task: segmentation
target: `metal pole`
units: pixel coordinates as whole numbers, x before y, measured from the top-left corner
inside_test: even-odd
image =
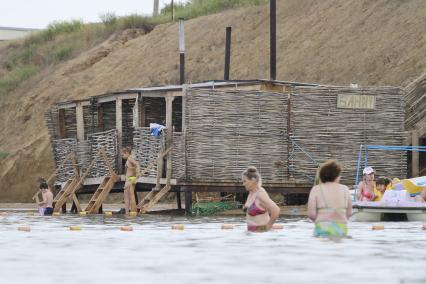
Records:
[[[183,18],[179,18],[179,43],[180,63],[180,83],[181,85],[184,84],[185,80],[185,47],[184,28],[184,20]]]
[[[224,80],[229,80],[230,61],[231,43],[231,41],[232,27],[228,26],[230,27],[226,27],[226,35],[225,52],[225,56],[224,75]]]
[[[359,148],[359,150],[357,166],[356,178],[354,188],[354,196],[353,201],[356,201],[356,196],[358,184],[360,172],[361,159],[362,153],[362,149],[363,145],[361,144]]]
[[[174,8],[174,0],[171,0],[171,8],[172,20],[173,22],[175,18],[174,11],[175,13]]]
[[[272,80],[276,80],[276,0],[270,0],[270,79]]]

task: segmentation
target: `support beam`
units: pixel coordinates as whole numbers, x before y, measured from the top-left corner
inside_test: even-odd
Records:
[[[166,130],[167,128],[166,137],[166,148],[168,148],[172,146],[173,133],[172,118],[172,108],[174,97],[166,97]],[[167,179],[167,185],[169,185],[172,171],[172,150],[168,152],[167,159],[167,171],[166,175]]]
[[[84,139],[84,119],[83,110],[83,106],[81,103],[77,103],[76,108],[76,113],[77,131],[77,137],[78,141],[83,141]]]
[[[419,152],[417,151],[412,151],[412,176],[414,177],[418,176],[419,172],[419,163],[420,165]],[[411,134],[412,138],[412,146],[419,146],[419,134],[416,130],[412,130]]]
[[[185,191],[185,211],[187,215],[192,215],[192,192],[190,191]]]
[[[139,100],[140,99],[136,98],[134,106],[132,112],[133,110],[133,127],[136,128],[140,127],[139,110]]]
[[[122,101],[119,97],[116,100],[116,120],[117,140],[117,149],[118,153],[117,158],[118,159],[117,163],[118,167],[118,173],[122,173],[122,161],[121,157],[122,143]]]

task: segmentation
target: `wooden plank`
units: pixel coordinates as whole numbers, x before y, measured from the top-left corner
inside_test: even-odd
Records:
[[[133,128],[140,127],[139,109],[139,102],[138,98],[136,98],[134,106],[132,110],[133,110]]]
[[[82,211],[80,203],[75,193],[72,196],[73,201],[76,208],[77,212],[78,213]]]
[[[150,200],[148,204],[147,204],[141,209],[141,213],[145,213],[150,210],[153,206],[158,203],[158,202],[164,195],[170,191],[171,187],[171,186],[166,184],[160,191],[156,193],[154,197]]]
[[[77,131],[77,137],[78,141],[82,141],[85,140],[84,137],[84,122],[83,107],[81,103],[77,103],[76,108],[76,113]]]
[[[172,141],[173,137],[172,116],[172,108],[174,97],[167,97],[166,100],[166,130],[167,128],[166,135],[166,147],[170,149],[170,150],[167,156],[166,175],[167,181],[167,185],[170,185],[170,180],[172,172]]]

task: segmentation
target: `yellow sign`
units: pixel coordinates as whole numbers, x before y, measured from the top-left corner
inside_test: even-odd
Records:
[[[377,96],[371,95],[365,95],[343,94],[338,94],[337,103],[337,108],[363,109],[375,109],[376,97]]]

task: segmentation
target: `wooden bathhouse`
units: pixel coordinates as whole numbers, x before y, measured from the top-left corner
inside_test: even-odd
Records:
[[[190,211],[193,192],[243,192],[240,173],[250,165],[256,166],[262,175],[263,185],[268,191],[286,194],[303,193],[307,194],[312,186],[318,165],[326,159],[335,158],[342,162],[344,167],[342,182],[353,186],[356,170],[359,144],[400,145],[405,144],[403,90],[392,87],[331,86],[267,80],[249,80],[245,81],[211,81],[182,85],[138,88],[109,93],[79,101],[64,102],[56,105],[46,112],[46,116],[57,172],[56,184],[61,185],[62,189],[55,199],[61,207],[69,197],[78,202],[78,195],[86,193],[94,194],[85,211],[96,213],[108,193],[123,190],[123,162],[120,154],[122,147],[129,146],[133,149],[133,154],[141,164],[142,176],[137,182],[136,191],[149,191],[148,196],[139,202],[139,209],[145,213],[167,192],[185,192],[186,209]],[[369,162],[379,174],[394,177],[405,177],[407,169],[406,153],[377,152],[370,153]],[[165,128],[160,136],[151,136],[150,123],[164,124]]]

